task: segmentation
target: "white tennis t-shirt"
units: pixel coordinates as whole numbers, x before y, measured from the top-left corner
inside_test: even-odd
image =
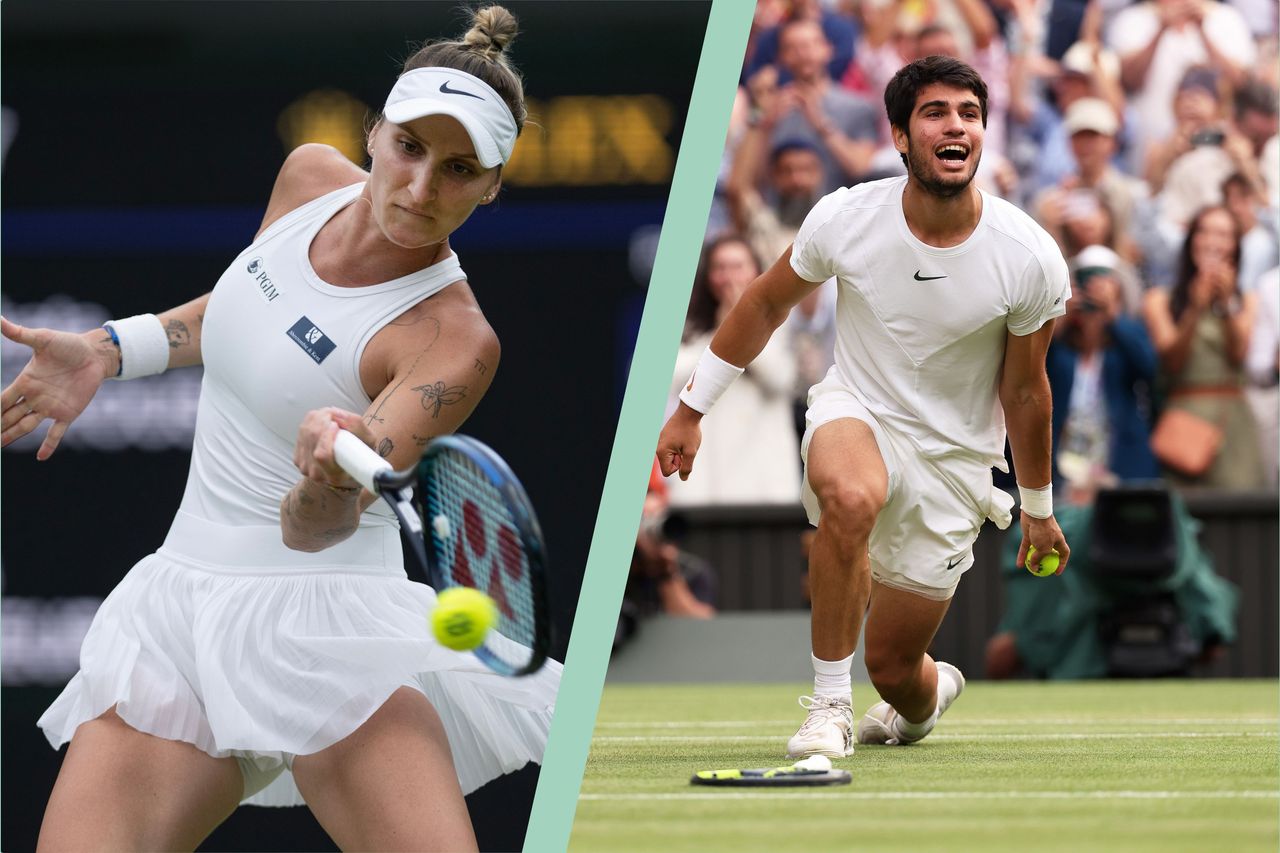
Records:
[[[1027,215],[1008,202],[984,193],[980,221],[966,242],[948,249],[925,245],[910,232],[902,207],[905,176],[843,188],[823,198],[805,220],[792,247],[791,266],[802,279],[817,283],[834,276],[838,283],[834,374],[879,421],[909,438],[922,454],[931,458],[958,453],[973,456],[1004,470],[1005,421],[996,393],[1008,331],[1020,336],[1034,332],[1050,319],[1063,314],[1070,291],[1068,267],[1053,239]]]

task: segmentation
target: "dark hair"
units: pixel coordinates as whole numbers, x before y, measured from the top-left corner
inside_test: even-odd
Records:
[[[1189,89],[1198,88],[1207,92],[1218,101],[1222,100],[1220,76],[1218,72],[1210,66],[1204,65],[1196,65],[1188,68],[1179,82],[1177,88],[1178,93]]]
[[[774,166],[786,154],[797,151],[805,151],[821,157],[821,151],[815,143],[807,139],[796,137],[785,139],[774,146],[769,153],[769,165]]]
[[[1238,120],[1247,112],[1251,111],[1260,113],[1266,116],[1275,117],[1280,110],[1280,106],[1277,102],[1277,90],[1266,81],[1255,78],[1251,78],[1238,87],[1235,94],[1235,114]]]
[[[1233,265],[1239,270],[1241,247],[1241,236],[1238,223],[1226,208],[1220,205],[1209,205],[1198,210],[1188,224],[1185,238],[1179,254],[1178,272],[1170,298],[1170,310],[1175,321],[1179,319],[1188,302],[1190,285],[1198,272],[1193,259],[1192,246],[1196,234],[1204,217],[1213,212],[1220,211],[1227,214],[1231,222],[1235,236],[1235,246],[1232,257]]]
[[[527,116],[521,77],[505,56],[505,51],[516,36],[518,27],[515,17],[502,6],[493,5],[477,9],[471,13],[470,29],[457,41],[437,40],[426,43],[405,62],[401,74],[424,67],[445,67],[460,70],[480,79],[494,89],[512,111],[517,127],[517,135],[523,129]]]
[[[1242,172],[1234,172],[1221,182],[1221,190],[1224,200],[1229,189],[1233,187],[1241,189],[1247,194],[1252,197],[1255,191],[1254,186],[1250,180]]]
[[[683,339],[688,340],[696,335],[715,330],[720,301],[711,290],[709,279],[709,271],[712,257],[721,247],[732,244],[739,244],[746,248],[758,270],[763,270],[760,261],[754,250],[744,237],[733,233],[720,236],[705,244],[701,254],[691,293],[689,307],[687,313]]]
[[[830,45],[830,40],[827,35],[820,22],[808,17],[789,16],[778,24],[777,33],[778,46],[780,46],[785,32],[790,29],[798,25],[810,24],[816,27],[822,38],[825,41]]]
[[[981,110],[982,124],[986,127],[988,116],[988,88],[978,72],[966,63],[948,56],[934,55],[917,60],[899,69],[886,87],[884,97],[886,110],[891,126],[907,131],[910,117],[915,108],[919,92],[927,86],[938,83],[973,92],[978,98]]]

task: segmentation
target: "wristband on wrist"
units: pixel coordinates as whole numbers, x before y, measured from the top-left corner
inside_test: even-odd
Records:
[[[703,414],[707,413],[732,382],[742,374],[744,369],[724,361],[714,354],[708,346],[704,351],[688,382],[680,392],[679,399],[691,408]]]
[[[168,337],[163,326],[154,314],[142,314],[123,319],[108,321],[104,326],[120,350],[120,367],[115,379],[126,380],[162,373],[168,368],[169,346]]]
[[[1021,503],[1021,511],[1035,518],[1048,518],[1053,515],[1052,483],[1034,490],[1018,485]]]

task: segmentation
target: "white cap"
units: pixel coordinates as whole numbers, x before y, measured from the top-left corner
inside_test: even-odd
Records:
[[[383,110],[384,117],[392,123],[403,124],[429,115],[448,115],[459,121],[470,137],[481,165],[490,168],[507,162],[512,154],[517,136],[517,126],[512,112],[495,90],[477,77],[456,69],[441,67],[426,67],[412,70],[402,75],[391,90]]]
[[[1096,244],[1085,248],[1073,258],[1073,264],[1076,269],[1106,269],[1114,272],[1120,270],[1123,265],[1123,261],[1119,255],[1108,247]]]
[[[1074,101],[1067,110],[1064,117],[1064,125],[1070,135],[1084,130],[1093,131],[1108,136],[1113,136],[1118,132],[1119,124],[1115,111],[1109,103],[1099,98],[1086,97]]]

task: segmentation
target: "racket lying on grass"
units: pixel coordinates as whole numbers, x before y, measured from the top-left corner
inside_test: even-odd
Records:
[[[841,785],[851,783],[851,774],[848,770],[833,769],[830,760],[822,756],[815,756],[790,765],[772,768],[711,770],[697,772],[690,779],[691,784],[728,787],[800,787]]]
[[[450,587],[469,587],[487,594],[496,604],[499,621],[473,653],[492,670],[505,675],[525,675],[539,670],[546,658],[550,637],[545,570],[545,549],[540,528],[527,494],[504,460],[494,451],[475,439],[454,434],[431,439],[416,467],[398,471],[350,432],[340,429],[335,441],[335,457],[340,467],[372,493],[383,498],[395,514],[427,583],[439,593]]]

